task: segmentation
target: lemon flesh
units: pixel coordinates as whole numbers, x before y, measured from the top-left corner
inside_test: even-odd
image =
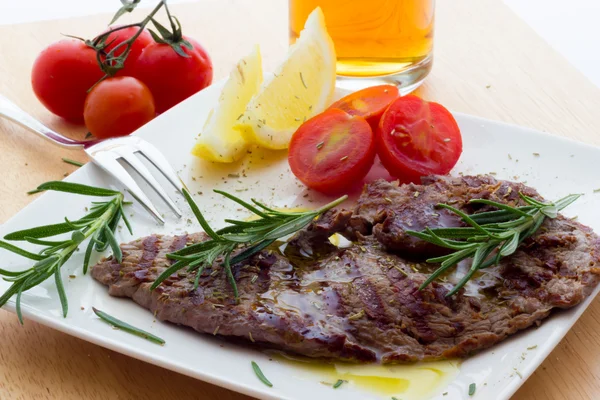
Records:
[[[288,147],[293,134],[304,121],[323,111],[331,104],[335,88],[336,70],[336,56],[333,43],[326,29],[324,16],[320,8],[316,8],[309,16],[298,40],[288,51],[287,57],[271,76],[266,79],[257,95],[253,97],[235,128],[240,130],[247,141],[269,149],[284,149]]]
[[[255,46],[252,52],[247,56],[241,59],[233,69],[223,88],[217,105],[210,113],[191,153],[208,161],[227,163],[235,162],[243,157],[248,145],[247,141],[243,138],[240,131],[233,128],[237,121],[244,112],[247,105],[251,99],[259,90],[263,77],[261,56],[259,47]]]

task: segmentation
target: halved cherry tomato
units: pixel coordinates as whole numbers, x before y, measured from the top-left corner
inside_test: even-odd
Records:
[[[141,34],[137,37],[133,43],[125,61],[123,69],[119,70],[116,75],[119,76],[132,76],[133,70],[133,65],[146,47],[155,42],[148,30],[144,29]],[[139,27],[135,26],[131,27],[120,29],[109,34],[104,42],[109,45],[104,49],[107,54],[118,45],[135,35],[138,31]],[[125,44],[114,52],[113,56],[119,56],[125,51],[126,47]],[[111,27],[112,30],[119,27]]]
[[[376,137],[377,147],[377,152],[383,164],[390,173],[404,182],[418,182],[421,176],[433,174],[447,174],[457,162],[462,152],[462,139],[459,127],[451,113],[445,108],[439,104],[425,101],[413,95],[398,98],[392,103],[382,116]]]
[[[86,126],[92,134],[98,138],[104,138],[128,135],[154,118],[156,114],[154,101],[151,93],[145,84],[135,78],[123,76],[108,78],[97,84],[87,96],[84,107],[84,117]]]
[[[290,143],[288,158],[291,169],[295,176],[308,187],[327,194],[335,194],[344,191],[359,181],[366,175],[373,164],[375,155],[375,148],[374,133],[365,119],[359,116],[352,116],[343,111],[336,109],[329,109],[303,123],[293,135]]]
[[[380,118],[391,102],[398,98],[399,94],[398,87],[391,85],[380,85],[363,89],[346,96],[332,104],[329,108],[334,108],[342,110],[351,115],[357,115],[366,119],[375,131],[379,123]]]

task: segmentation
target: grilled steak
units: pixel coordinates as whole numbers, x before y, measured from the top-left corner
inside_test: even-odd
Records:
[[[474,212],[466,202],[472,198],[485,198],[515,204],[519,202],[518,191],[537,197],[535,190],[519,184],[495,180],[491,177],[427,177],[421,185],[401,185],[380,181],[368,185],[354,210],[328,212],[297,235],[288,245],[284,255],[277,249],[266,250],[233,267],[241,299],[236,305],[224,273],[217,264],[204,272],[197,290],[193,290],[193,276],[185,272],[176,273],[152,292],[149,287],[159,274],[172,263],[165,254],[206,238],[204,233],[171,237],[153,235],[122,246],[123,263],[108,257],[92,269],[93,278],[108,286],[110,295],[128,297],[155,313],[159,319],[191,327],[200,332],[241,338],[267,346],[314,357],[336,358],[352,361],[408,362],[466,356],[497,343],[513,333],[537,323],[555,308],[567,308],[579,304],[596,286],[600,272],[600,240],[590,229],[572,220],[561,217],[545,221],[538,233],[524,243],[512,256],[503,258],[498,266],[486,269],[452,297],[445,296],[469,265],[459,265],[457,271],[419,291],[418,287],[437,266],[421,261],[430,254],[428,245],[406,236],[404,229],[421,229],[426,226],[460,226],[459,220],[434,208],[438,202],[452,202],[454,206]],[[335,231],[355,240],[348,248],[336,248],[326,239]]]

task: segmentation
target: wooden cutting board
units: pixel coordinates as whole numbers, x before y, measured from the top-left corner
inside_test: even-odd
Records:
[[[422,97],[439,102],[453,110],[530,127],[600,146],[600,91],[551,48],[501,2],[492,0],[438,1],[436,20],[435,63],[433,72],[418,93]],[[21,328],[13,314],[0,310],[0,399],[215,399],[243,399],[248,397],[113,352],[29,321]],[[261,45],[266,71],[271,70],[284,55],[287,45],[287,2],[283,0],[205,0],[193,3],[173,5],[172,10],[183,22],[184,32],[200,41],[211,54],[215,68],[215,80],[226,76],[231,66],[257,42]],[[30,88],[30,68],[39,51],[65,33],[91,38],[103,29],[111,16],[99,15],[90,17],[0,27],[0,92],[52,128],[73,136],[84,136],[85,128],[69,125],[50,115],[37,101]],[[600,391],[600,303],[596,301],[543,364],[516,395],[514,399],[594,399]],[[5,221],[33,200],[25,192],[48,180],[61,179],[75,168],[60,161],[63,156],[86,162],[85,154],[56,148],[9,122],[0,119],[0,223]],[[140,10],[128,20],[141,19],[146,10]]]

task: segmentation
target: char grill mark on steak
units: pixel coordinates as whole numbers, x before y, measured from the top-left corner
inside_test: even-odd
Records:
[[[583,301],[596,286],[600,272],[600,240],[589,228],[561,216],[546,220],[538,232],[526,241],[512,256],[503,258],[499,265],[482,271],[452,298],[444,297],[462,275],[453,272],[419,291],[419,287],[437,266],[415,261],[427,257],[425,244],[414,241],[401,243],[407,223],[418,231],[418,225],[440,220],[431,215],[437,202],[448,202],[468,212],[484,211],[488,208],[465,204],[471,198],[486,198],[519,206],[518,191],[539,198],[534,190],[519,184],[496,180],[491,177],[426,177],[421,185],[402,185],[378,181],[367,186],[353,211],[334,211],[325,214],[291,240],[283,256],[277,250],[263,251],[233,267],[240,294],[240,302],[236,304],[226,277],[218,263],[205,270],[197,290],[193,290],[194,273],[183,271],[171,277],[152,292],[149,285],[174,261],[166,259],[166,254],[191,243],[208,239],[204,233],[171,237],[155,235],[122,245],[124,261],[120,264],[110,257],[92,268],[93,278],[108,286],[110,295],[128,297],[155,313],[159,319],[191,327],[197,331],[254,341],[264,345],[313,357],[337,358],[353,361],[407,362],[465,356],[490,346],[546,317],[554,307],[569,308]],[[357,240],[348,248],[337,248],[329,243],[328,236],[337,231]],[[447,222],[452,215],[441,218],[443,224],[460,222]],[[486,296],[476,295],[480,288]]]

